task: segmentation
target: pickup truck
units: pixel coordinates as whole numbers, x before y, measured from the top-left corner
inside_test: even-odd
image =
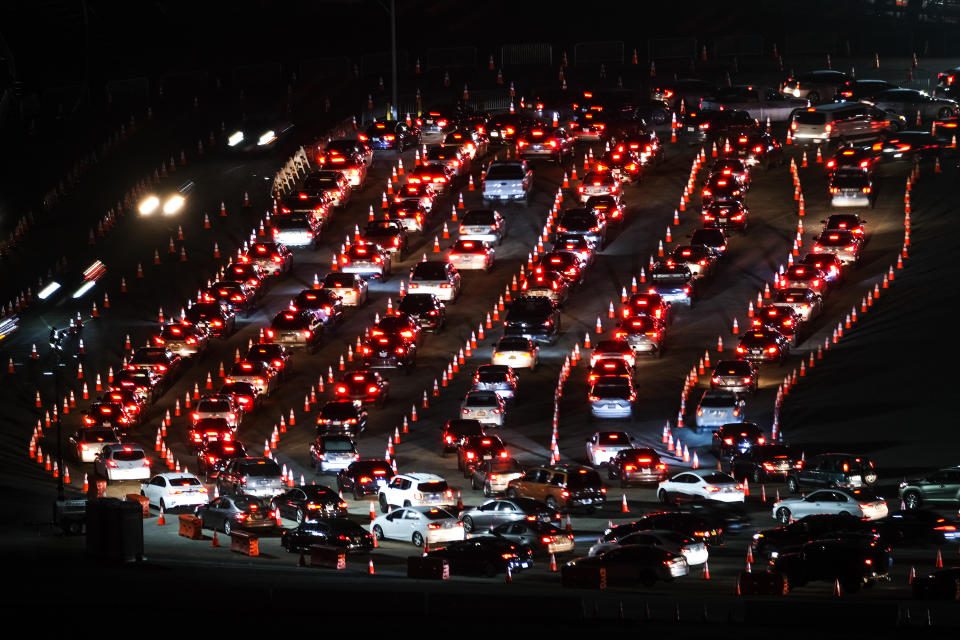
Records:
[[[490,163],[484,172],[482,179],[482,195],[484,206],[489,206],[492,201],[521,201],[524,206],[529,205],[532,189],[533,173],[525,161],[496,161]]]
[[[808,100],[788,97],[773,88],[741,85],[721,88],[712,95],[701,99],[700,104],[700,110],[731,110],[744,111],[762,123],[768,118],[772,121],[785,121],[789,119],[793,110],[798,108],[810,106]]]

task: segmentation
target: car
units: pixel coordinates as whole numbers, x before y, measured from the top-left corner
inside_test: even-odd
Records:
[[[668,503],[679,500],[711,500],[723,502],[743,502],[745,498],[744,486],[731,476],[721,472],[686,471],[669,478],[665,479],[658,484],[657,496],[661,503]]]
[[[622,184],[619,178],[611,170],[606,171],[591,171],[585,174],[581,179],[581,183],[577,188],[577,193],[581,203],[586,203],[589,197],[607,195],[618,197],[622,196]]]
[[[376,338],[384,336],[393,336],[401,340],[406,344],[416,346],[420,344],[422,340],[422,330],[419,323],[411,317],[401,312],[395,312],[391,315],[387,315],[383,318],[371,328],[369,333],[371,338]]]
[[[423,158],[423,164],[437,166],[445,171],[450,183],[464,174],[468,171],[471,158],[457,142],[449,144],[435,144],[427,146],[427,151]]]
[[[608,480],[619,480],[620,488],[625,488],[634,482],[659,482],[663,480],[667,472],[667,464],[661,461],[659,455],[654,449],[647,447],[619,449],[610,459],[608,463]]]
[[[724,530],[722,524],[707,514],[672,511],[668,512],[661,511],[647,514],[635,521],[608,527],[598,539],[599,543],[619,541],[638,531],[665,530],[678,532],[701,541],[710,546],[721,546],[724,541]]]
[[[574,551],[574,537],[572,533],[564,533],[557,525],[535,519],[524,519],[504,522],[492,527],[486,535],[508,541],[516,545],[522,545],[530,548],[534,555],[545,555],[552,554],[557,555]],[[475,537],[471,539],[485,539]]]
[[[800,316],[795,313],[792,308],[784,306],[771,306],[758,306],[751,323],[753,328],[765,327],[775,329],[788,339],[791,348],[796,347],[799,343],[804,326]]]
[[[228,384],[235,382],[245,382],[251,385],[263,396],[270,396],[279,387],[279,371],[261,361],[248,361],[242,360],[233,364],[227,372],[224,382]]]
[[[364,164],[368,166],[372,163],[373,157],[373,149],[367,144],[359,139],[347,138],[328,140],[322,149],[318,148],[317,159],[317,163],[321,165],[332,164],[337,164],[330,161],[337,157],[349,158],[353,157],[359,160]]]
[[[356,459],[337,474],[337,488],[341,491],[351,491],[357,501],[367,495],[376,495],[395,475],[388,460],[380,459]]]
[[[823,164],[829,175],[836,171],[856,169],[863,171],[873,171],[882,159],[881,154],[874,150],[872,145],[860,145],[846,144],[839,147],[834,155]]]
[[[132,426],[132,422],[126,413],[122,404],[118,402],[108,401],[98,401],[91,404],[82,416],[83,429],[104,427],[115,428],[122,434],[128,432]]]
[[[462,512],[460,519],[467,534],[491,529],[506,522],[525,521],[558,524],[561,516],[559,512],[534,499],[522,498],[495,498],[487,500],[479,506]]]
[[[257,263],[241,262],[229,263],[224,269],[221,277],[221,281],[226,282],[242,282],[251,288],[257,296],[263,294],[263,285],[266,275],[262,268]]]
[[[950,567],[923,574],[918,574],[914,579],[912,585],[913,598],[918,599],[933,599],[956,600],[957,586],[960,581],[960,567]]]
[[[145,407],[143,401],[137,394],[133,388],[121,386],[111,386],[99,397],[99,402],[106,403],[119,404],[123,410],[123,414],[127,417],[130,427],[139,424]]]
[[[488,136],[480,131],[462,126],[462,127],[448,133],[444,136],[443,143],[446,145],[457,145],[462,153],[471,161],[485,156],[488,150],[490,140]]]
[[[702,214],[703,223],[707,229],[715,229],[725,232],[729,230],[746,231],[749,220],[749,210],[743,202],[738,200],[729,200],[725,201],[711,201],[703,207]],[[712,246],[719,246],[713,242]],[[725,242],[720,245],[725,247]]]
[[[142,405],[154,402],[164,391],[164,387],[161,378],[150,369],[127,369],[119,370],[114,379],[113,388],[131,391]],[[123,404],[115,403],[120,409],[117,419],[118,425],[122,427],[125,422],[120,418],[124,418],[130,423],[129,417],[125,413]],[[91,415],[89,409],[86,418]],[[91,409],[95,408],[91,404]]]
[[[180,373],[183,362],[180,356],[163,347],[142,347],[135,350],[129,362],[128,369],[145,369],[153,371],[161,378],[162,384],[167,385]]]
[[[833,214],[826,220],[821,220],[825,230],[839,229],[852,231],[854,235],[861,237],[865,242],[867,238],[866,231],[864,226],[868,221],[861,218],[857,213],[845,213],[841,214]]]
[[[701,203],[702,211],[709,211],[710,206],[716,203],[725,202],[742,202],[744,198],[746,189],[738,179],[731,175],[729,176],[721,173],[711,175],[707,180],[701,192]]]
[[[359,459],[359,455],[356,443],[349,435],[329,434],[317,435],[314,442],[310,447],[310,462],[312,467],[316,469],[317,473],[338,472],[346,468],[355,461]]]
[[[199,302],[192,304],[186,313],[186,318],[195,325],[209,332],[209,334],[219,338],[226,338],[236,332],[236,314],[226,305],[218,300],[208,302]]]
[[[870,79],[855,79],[851,78],[838,87],[834,96],[834,100],[854,102],[864,101],[869,102],[873,96],[883,91],[890,89],[897,88],[897,85],[884,80]]]
[[[252,243],[247,252],[240,255],[240,261],[259,265],[267,276],[282,275],[290,272],[292,268],[292,252],[284,245],[278,242],[258,240]]]
[[[505,401],[509,401],[515,397],[518,383],[518,378],[511,366],[499,364],[486,364],[479,366],[474,375],[471,391],[492,391]]]
[[[204,476],[207,480],[215,479],[224,466],[232,459],[248,457],[245,446],[241,442],[234,440],[227,441],[219,440],[204,442],[197,454],[197,463],[198,473]]]
[[[232,281],[219,281],[214,283],[203,292],[201,300],[205,302],[219,301],[227,305],[233,310],[249,312],[253,307],[258,294],[244,282]]]
[[[148,480],[151,476],[151,468],[150,461],[141,445],[133,443],[117,443],[115,444],[105,444],[94,458],[93,463],[94,474],[108,482],[131,480]]]
[[[725,137],[730,127],[736,127],[739,131],[746,127],[759,127],[757,119],[746,111],[733,109],[698,109],[699,102],[682,114],[677,130],[678,136],[686,140],[688,145],[703,144],[718,142]]]
[[[596,171],[611,171],[619,181],[632,184],[639,183],[642,178],[643,161],[640,153],[635,153],[622,144],[604,153],[596,162],[594,166]]]
[[[680,78],[671,82],[659,83],[650,89],[650,99],[666,102],[670,107],[672,111],[682,112],[691,106],[699,104],[700,98],[711,94],[717,90],[717,86],[706,81],[694,78]]]
[[[327,162],[321,164],[320,166],[327,169],[340,171],[351,189],[361,190],[365,183],[368,171],[368,163],[364,161],[363,157],[357,153],[351,156],[339,155],[330,155],[326,156]]]
[[[612,358],[608,359],[597,359],[590,369],[587,378],[587,383],[592,384],[601,378],[606,378],[621,377],[632,380],[634,372],[634,368],[624,360],[620,358]]]
[[[207,489],[195,475],[184,472],[165,472],[157,474],[141,485],[140,495],[145,497],[151,506],[156,506],[162,510],[170,509],[185,506],[194,506],[206,504],[209,498]]]
[[[638,584],[648,587],[654,585],[658,580],[668,582],[688,574],[689,570],[687,562],[683,555],[650,545],[626,545],[617,547],[597,555],[578,558],[565,564],[564,570],[576,568],[594,567],[603,569],[607,584],[625,586],[633,586]]]
[[[421,233],[430,218],[430,211],[422,200],[417,197],[411,197],[390,203],[385,214],[385,220],[399,223],[409,233]]]
[[[665,302],[685,304],[692,309],[696,295],[694,277],[687,265],[674,263],[668,260],[656,262],[650,274],[651,285],[648,289],[648,293],[657,293]]]
[[[290,302],[287,308],[291,309],[308,311],[319,317],[324,327],[324,331],[331,329],[343,318],[343,301],[333,290],[320,288],[310,288],[303,290],[294,298]]]
[[[223,384],[217,394],[222,395],[232,398],[235,404],[245,413],[252,412],[261,406],[263,401],[263,397],[255,387],[248,383],[239,381]]]
[[[520,158],[525,160],[532,159],[546,159],[561,164],[574,153],[575,139],[571,136],[561,127],[536,125],[521,131],[516,138],[517,152]]]
[[[510,573],[532,567],[532,551],[528,545],[515,543],[507,539],[495,536],[485,536],[481,537],[473,537],[467,540],[449,542],[424,554],[427,558],[442,559],[452,575],[480,575],[492,578],[499,573]]]
[[[818,70],[800,74],[795,77],[791,77],[780,84],[780,93],[798,98],[806,98],[811,104],[816,105],[823,101],[830,101],[842,87],[846,87],[852,79],[845,73],[834,70]]]
[[[556,232],[568,235],[579,235],[586,239],[598,250],[602,249],[605,243],[607,225],[605,217],[602,213],[592,211],[585,208],[566,209],[561,215],[557,224]],[[557,254],[562,252],[554,250]]]
[[[433,293],[407,293],[400,301],[397,308],[398,312],[407,316],[416,321],[423,330],[442,331],[446,322],[446,313],[445,306]]]
[[[366,245],[375,245],[381,247],[384,251],[402,261],[406,256],[408,249],[408,236],[407,231],[403,224],[396,220],[386,219],[380,219],[368,222],[363,231],[362,243]]]
[[[82,463],[92,463],[106,445],[121,445],[121,438],[118,432],[112,427],[95,426],[83,428],[73,434],[69,439],[70,443],[74,448],[74,453],[77,460]]]
[[[464,477],[468,478],[472,476],[474,468],[486,461],[498,459],[509,460],[509,453],[499,436],[493,435],[482,435],[480,436],[468,436],[462,439],[458,449],[458,469],[464,472]]]
[[[241,122],[237,123],[231,134],[227,137],[227,146],[233,153],[257,153],[266,152],[278,147],[280,139],[290,136],[295,125],[285,119],[263,114],[252,116],[244,116]]]
[[[359,275],[355,274],[329,273],[324,278],[321,285],[321,289],[329,291],[339,296],[344,306],[354,306],[359,307],[366,303],[368,296],[368,285]]]
[[[476,240],[470,240],[458,239],[448,252],[447,261],[459,270],[482,270],[487,273],[494,267],[495,250],[485,242]]]
[[[458,236],[460,240],[471,240],[501,245],[507,233],[507,221],[498,211],[490,209],[470,209],[461,217]]]
[[[152,345],[159,347],[164,347],[183,358],[195,356],[204,353],[209,345],[209,334],[199,327],[185,320],[173,323],[167,323],[160,329],[160,333],[152,338]]]
[[[487,130],[492,142],[507,144],[516,141],[517,135],[527,126],[532,122],[529,114],[521,112],[514,113],[501,113],[491,118],[487,124]]]
[[[339,498],[336,492],[322,485],[308,485],[292,488],[272,498],[271,509],[275,511],[279,517],[289,517],[293,519],[299,524],[305,521],[343,516],[346,514],[347,504]]]
[[[944,148],[948,143],[952,144],[952,139],[948,141],[934,135],[928,131],[911,131],[907,130],[886,135],[882,140],[873,144],[872,150],[881,156],[883,162],[902,161],[914,162],[924,160],[933,160],[942,159]]]
[[[374,121],[362,133],[358,135],[358,139],[376,150],[396,150],[401,152],[410,147],[419,145],[421,141],[421,130],[414,125],[408,125],[402,121]]]
[[[794,109],[809,107],[810,101],[804,98],[790,97],[783,95],[776,89],[759,86],[734,85],[719,88],[712,96],[702,97],[699,106],[699,110],[714,109],[745,111],[752,118],[762,122],[768,119],[777,122],[786,121]]]
[[[720,425],[712,434],[711,450],[717,458],[733,457],[749,451],[755,447],[766,443],[766,439],[761,428],[754,423],[738,421]]]
[[[621,546],[642,545],[655,547],[683,556],[689,566],[701,565],[707,562],[709,555],[707,547],[701,540],[678,532],[666,530],[645,530],[635,532],[615,541],[605,542],[599,542],[590,547],[587,556],[596,556]]]
[[[416,206],[411,202],[411,207],[407,207],[408,212],[416,214],[417,207],[421,207],[426,211],[428,216],[431,216],[439,194],[439,190],[423,180],[418,180],[413,182],[409,181],[404,185],[400,187],[394,197],[394,202],[398,203],[416,201]],[[391,211],[388,206],[388,213]]]
[[[619,359],[624,361],[631,369],[635,369],[636,365],[636,356],[626,339],[618,339],[602,340],[596,343],[592,349],[589,362],[592,370],[598,362],[602,360]]]
[[[916,509],[928,503],[933,504],[945,503],[950,504],[960,504],[960,466],[938,469],[922,476],[903,480],[899,486],[899,496],[907,509]]]
[[[792,589],[817,580],[838,583],[845,592],[858,592],[861,587],[890,579],[888,571],[892,561],[888,547],[874,540],[850,539],[820,540],[807,543],[799,551],[780,554],[769,561],[769,571],[785,574],[788,589]]]
[[[436,195],[440,194],[449,187],[452,181],[456,175],[456,171],[447,164],[429,164],[425,163],[415,167],[408,173],[407,182],[407,186],[419,185]],[[456,154],[459,158],[459,151],[455,151]]]
[[[824,539],[851,539],[878,540],[880,536],[876,529],[876,522],[864,520],[844,511],[834,513],[820,513],[807,515],[771,529],[765,529],[753,534],[750,544],[753,553],[762,560],[774,558],[783,553],[799,551],[808,542]]]
[[[535,342],[553,344],[559,336],[561,319],[560,314],[550,298],[524,295],[516,297],[510,305],[504,321],[504,337],[517,337],[526,338]],[[519,366],[513,362],[499,362],[495,359],[493,364],[509,364],[515,368]],[[533,362],[531,366],[535,366],[538,359],[534,353]]]
[[[812,249],[813,253],[818,254],[833,253],[845,265],[859,266],[862,250],[862,238],[850,230],[834,229],[836,230],[824,230],[817,235]]]
[[[465,419],[476,419],[486,425],[502,427],[505,419],[505,403],[495,391],[469,391],[460,405],[460,418]]]
[[[807,323],[821,314],[823,309],[823,303],[822,296],[817,292],[805,287],[787,287],[776,291],[769,306],[790,309],[799,319],[803,323]]]
[[[874,185],[871,172],[857,168],[836,170],[830,177],[828,188],[830,195],[830,207],[873,207],[875,200]]]
[[[715,226],[707,226],[696,230],[690,235],[690,245],[695,247],[702,246],[707,248],[715,260],[721,258],[725,255],[728,245],[728,240],[724,228]],[[726,205],[716,205],[721,207]]]
[[[282,475],[280,466],[272,459],[263,457],[248,457],[246,458],[234,458],[227,463],[220,472],[216,480],[216,485],[221,495],[264,497],[270,498],[283,492],[284,479]]]
[[[944,119],[957,115],[958,107],[958,101],[949,98],[932,96],[924,91],[907,88],[893,88],[875,94],[869,101],[876,107],[904,116],[911,124],[919,118],[923,123],[928,123],[936,119]]]
[[[506,202],[519,202],[525,206],[529,205],[532,197],[533,187],[533,172],[525,161],[502,160],[491,162],[484,171],[481,181],[481,190],[483,203],[487,208],[493,201]],[[493,138],[495,131],[491,130],[490,134]]]
[[[547,298],[557,307],[562,306],[569,296],[571,281],[568,277],[557,271],[547,270],[535,270],[526,275],[520,284],[521,295]]]
[[[589,514],[605,503],[606,489],[596,471],[576,465],[558,464],[533,467],[526,470],[523,475],[509,482],[505,496],[512,499],[520,497],[532,498],[543,503],[548,507],[555,510],[570,510],[582,506]]]
[[[313,213],[297,212],[292,212],[287,214],[271,217],[271,238],[287,247],[307,247],[316,248],[322,232],[324,218]]]
[[[775,286],[779,289],[809,289],[820,295],[829,292],[831,284],[825,272],[819,268],[806,264],[796,264],[788,267],[778,279]]]
[[[260,531],[271,531],[278,527],[278,522],[276,513],[270,509],[266,502],[260,498],[246,495],[219,496],[209,503],[196,508],[195,514],[201,521],[201,527],[215,530],[220,529],[229,536],[234,530]]]
[[[602,217],[607,223],[607,227],[613,224],[620,224],[625,218],[626,212],[626,208],[621,197],[617,195],[596,195],[588,198],[582,207],[594,215]],[[555,241],[554,249],[561,249]],[[558,238],[565,235],[567,234],[558,234]]]
[[[747,331],[741,338],[735,350],[738,357],[751,362],[776,362],[782,365],[788,356],[790,348],[789,344],[790,340],[777,330],[766,328]]]
[[[552,248],[555,250],[565,251],[573,253],[579,257],[582,264],[589,266],[593,263],[596,253],[596,247],[585,236],[577,234],[560,233],[555,235]]]
[[[359,354],[364,368],[373,369],[400,369],[409,374],[416,365],[416,357],[417,347],[415,342],[409,342],[398,335],[392,334],[387,334],[375,337],[371,336],[363,341],[359,350]]]
[[[382,513],[389,513],[391,506],[416,507],[424,507],[447,506],[454,504],[454,496],[453,491],[442,477],[428,473],[407,473],[396,475],[384,486],[380,490],[378,494],[378,501]]]
[[[362,241],[357,241],[340,254],[340,271],[345,274],[356,274],[366,278],[378,278],[385,282],[390,277],[392,264],[391,254],[377,244],[368,244]]]
[[[342,550],[348,554],[355,553],[367,553],[374,547],[373,536],[360,525],[346,518],[331,518],[327,519],[303,520],[296,528],[282,530],[280,541],[281,547],[290,553],[309,553],[313,547],[330,547]]]
[[[711,389],[720,389],[738,393],[754,393],[758,387],[759,375],[752,363],[746,360],[722,360],[717,363],[711,376]]]
[[[607,464],[622,451],[634,449],[634,441],[628,434],[622,431],[598,431],[589,438],[586,444],[586,452],[588,464],[595,467]]]
[[[698,245],[689,244],[675,246],[670,258],[677,265],[684,265],[688,267],[692,275],[696,278],[704,278],[710,275],[713,271],[716,261],[716,257],[713,251],[703,245]]]
[[[232,425],[224,418],[213,418],[209,417],[199,419],[191,427],[187,435],[189,445],[199,452],[207,443],[214,442],[233,442],[236,431],[236,427]]]
[[[317,417],[317,435],[346,435],[352,438],[363,432],[366,428],[367,412],[363,407],[359,407],[351,400],[333,400],[325,403]]]
[[[282,380],[288,378],[292,371],[292,354],[290,350],[282,344],[274,343],[257,343],[251,345],[243,360],[250,362],[262,362],[268,366],[278,371]]]
[[[586,265],[581,261],[580,257],[575,253],[555,249],[541,254],[534,262],[534,267],[530,275],[550,271],[555,271],[561,273],[570,281],[571,285],[575,285],[582,281]]]
[[[449,302],[454,300],[459,296],[461,288],[461,277],[455,266],[449,262],[428,261],[417,263],[411,270],[407,290],[412,293],[432,293],[441,301]]]
[[[332,214],[334,199],[337,195],[337,190],[343,185],[338,181],[321,180],[308,174],[302,181],[281,198],[277,213],[281,215],[303,215],[311,226],[315,224],[322,228],[329,220]]]
[[[799,467],[788,474],[786,483],[789,491],[797,494],[802,487],[849,489],[857,489],[875,484],[878,480],[878,475],[873,461],[867,458],[844,453],[822,453],[803,461]]]
[[[389,381],[384,378],[376,371],[355,370],[344,374],[333,388],[335,398],[339,400],[351,400],[356,403],[374,404],[378,407],[382,407],[389,395]]]
[[[721,155],[714,162],[710,169],[710,176],[725,176],[732,179],[745,190],[749,190],[751,183],[751,168],[743,159],[732,155]]]
[[[745,401],[736,393],[727,389],[711,389],[704,391],[698,404],[694,424],[694,432],[698,431],[703,428],[721,427],[730,423],[743,423]]]
[[[836,254],[832,253],[809,253],[798,263],[802,265],[808,265],[822,271],[827,282],[832,286],[841,282],[844,274],[844,264]]]
[[[853,140],[868,141],[881,137],[884,133],[901,129],[906,123],[902,116],[859,102],[840,102],[799,109],[791,114],[789,126],[794,144],[830,144],[834,141],[844,145]]]
[[[768,170],[773,167],[783,165],[783,150],[779,141],[772,135],[763,131],[753,131],[735,136],[730,139],[731,153],[742,160],[750,167],[761,166]]]
[[[946,518],[937,511],[916,508],[891,513],[886,517],[879,520],[870,521],[882,540],[894,546],[921,546],[929,544],[941,545],[946,544],[957,544],[960,540],[960,522],[955,518]]]
[[[513,458],[495,457],[488,460],[483,460],[473,466],[473,471],[471,475],[471,487],[475,490],[481,490],[486,497],[504,493],[508,487],[510,481],[523,475],[524,471],[522,466]],[[467,436],[471,437],[483,437],[481,436]]]
[[[588,400],[590,404],[591,418],[606,419],[625,419],[634,421],[633,404],[636,400],[636,393],[632,381],[621,376],[602,376],[595,381],[589,386]]]
[[[624,340],[636,354],[645,353],[659,359],[663,353],[666,334],[666,323],[653,316],[645,315],[618,319],[614,332],[615,339]]]
[[[444,424],[441,431],[442,453],[445,454],[458,450],[465,440],[470,437],[486,435],[484,424],[476,419],[462,419],[458,418],[449,420]]]

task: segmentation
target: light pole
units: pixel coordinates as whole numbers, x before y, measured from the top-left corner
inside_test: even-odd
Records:
[[[391,83],[392,93],[392,108],[399,117],[398,104],[398,66],[397,53],[396,30],[396,0],[390,0],[390,29],[391,51],[391,63],[392,79]]]

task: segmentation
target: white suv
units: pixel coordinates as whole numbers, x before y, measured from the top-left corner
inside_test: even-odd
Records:
[[[424,473],[410,473],[397,475],[385,486],[380,490],[378,498],[381,512],[387,513],[391,506],[448,506],[454,504],[454,494],[443,478],[434,474]]]

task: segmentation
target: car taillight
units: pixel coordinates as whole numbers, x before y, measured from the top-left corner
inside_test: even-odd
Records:
[[[767,352],[771,354],[776,353],[778,349],[776,346],[772,346],[767,348]]]

